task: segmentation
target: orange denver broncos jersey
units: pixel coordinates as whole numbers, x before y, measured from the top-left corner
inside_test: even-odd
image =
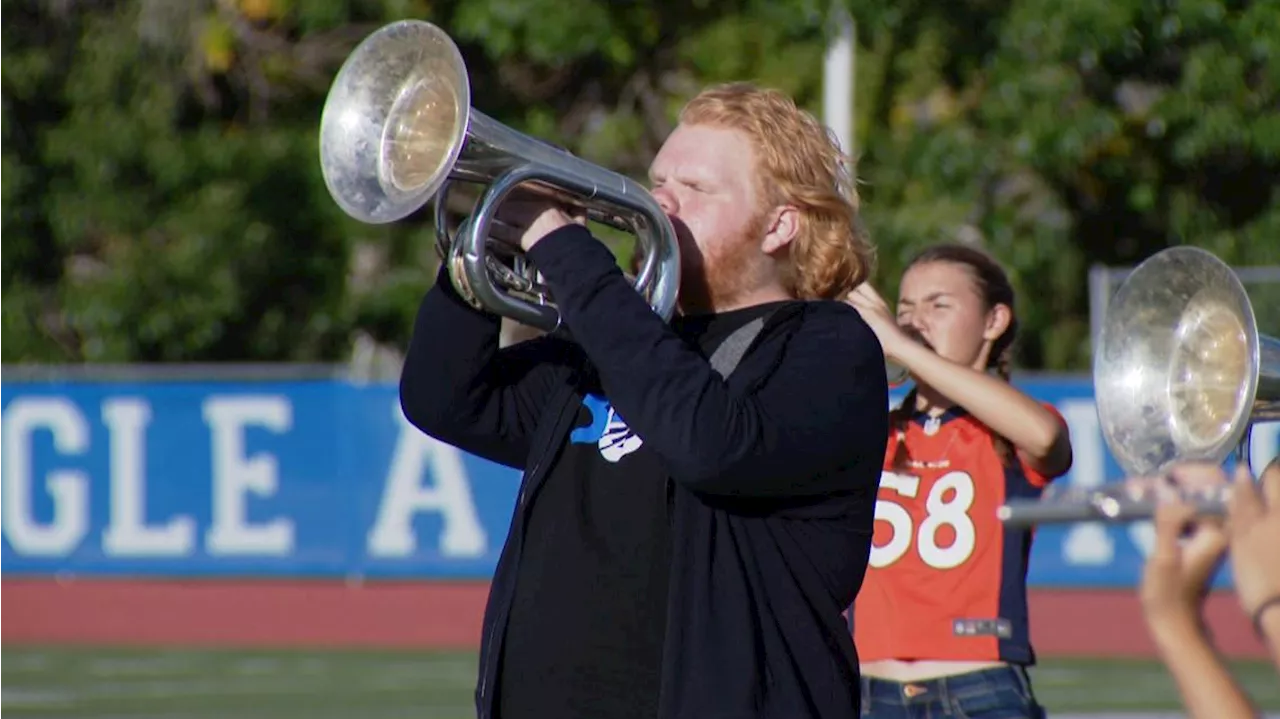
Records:
[[[1038,497],[1049,480],[1018,460],[1008,469],[1002,463],[989,429],[958,407],[931,421],[923,413],[911,418],[903,431],[891,431],[875,512],[875,531],[867,576],[857,598],[851,620],[860,661],[887,659],[1034,662],[1034,656],[1029,642],[1025,582],[1031,538],[1030,531],[1007,528],[997,519],[997,508],[1009,498]],[[903,440],[907,451],[898,456]]]

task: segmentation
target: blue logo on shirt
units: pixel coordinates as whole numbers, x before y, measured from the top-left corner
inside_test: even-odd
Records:
[[[572,431],[570,438],[571,444],[596,444],[603,459],[614,464],[641,447],[644,441],[632,431],[625,422],[615,411],[606,399],[598,395],[588,394],[583,399],[583,407],[588,410],[592,418],[591,424],[585,427],[580,427]]]

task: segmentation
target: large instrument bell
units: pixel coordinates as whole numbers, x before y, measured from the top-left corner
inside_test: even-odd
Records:
[[[1256,423],[1280,420],[1280,341],[1259,333],[1253,308],[1243,286],[1231,268],[1208,251],[1180,245],[1159,252],[1140,264],[1115,292],[1094,349],[1093,378],[1098,413],[1105,442],[1128,477],[1152,477],[1165,474],[1175,463],[1193,461],[1221,464],[1234,454],[1236,462],[1249,463],[1250,428]],[[1100,488],[1048,492],[1043,500],[1011,500],[998,514],[1008,524],[1018,525],[1095,520],[1128,521],[1152,517],[1156,502],[1151,484],[1127,482]],[[1204,513],[1222,512],[1222,494],[1192,497]]]
[[[345,213],[364,223],[388,223],[404,218],[435,198],[437,245],[454,287],[473,305],[547,332],[557,329],[560,319],[552,297],[518,249],[491,239],[490,230],[498,206],[516,188],[543,194],[585,213],[589,219],[635,234],[643,260],[633,284],[659,316],[669,320],[675,307],[681,270],[674,226],[650,193],[639,183],[577,157],[564,150],[511,129],[472,108],[468,72],[458,47],[441,28],[420,20],[403,20],[384,26],[363,40],[345,61],[332,84],[322,114],[319,139],[320,163],[327,189]],[[444,201],[449,181],[469,182],[485,187],[467,222],[450,238]]]

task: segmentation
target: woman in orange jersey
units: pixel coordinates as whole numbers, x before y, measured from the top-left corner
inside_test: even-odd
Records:
[[[1058,411],[1025,395],[1008,383],[1012,347],[1017,328],[1013,290],[1003,269],[985,253],[962,245],[939,245],[927,249],[910,262],[902,279],[896,315],[870,286],[862,285],[847,297],[880,338],[887,358],[910,372],[915,384],[893,416],[876,509],[875,535],[868,572],[852,616],[862,675],[864,716],[993,719],[1044,716],[1030,686],[1026,668],[1035,662],[1028,634],[1025,575],[1031,539],[1029,531],[1004,528],[995,512],[1008,498],[1038,496],[1048,482],[1068,471],[1072,460],[1068,430]]]

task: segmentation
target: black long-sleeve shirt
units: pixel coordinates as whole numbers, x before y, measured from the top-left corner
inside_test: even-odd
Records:
[[[609,250],[576,225],[550,234],[528,253],[550,287],[573,338],[547,337],[498,350],[498,319],[466,307],[442,276],[420,309],[400,388],[405,415],[423,431],[466,451],[525,470],[517,510],[494,580],[487,609],[477,699],[481,717],[491,715],[493,687],[529,515],[540,510],[538,494],[572,430],[587,377],[598,381],[605,397],[661,462],[673,485],[671,527],[673,544],[659,702],[660,717],[848,716],[858,708],[857,659],[840,612],[852,602],[866,567],[880,465],[887,437],[887,388],[880,344],[854,310],[838,302],[792,302],[776,311],[728,381],[711,369],[704,352],[655,315],[623,277]]]

